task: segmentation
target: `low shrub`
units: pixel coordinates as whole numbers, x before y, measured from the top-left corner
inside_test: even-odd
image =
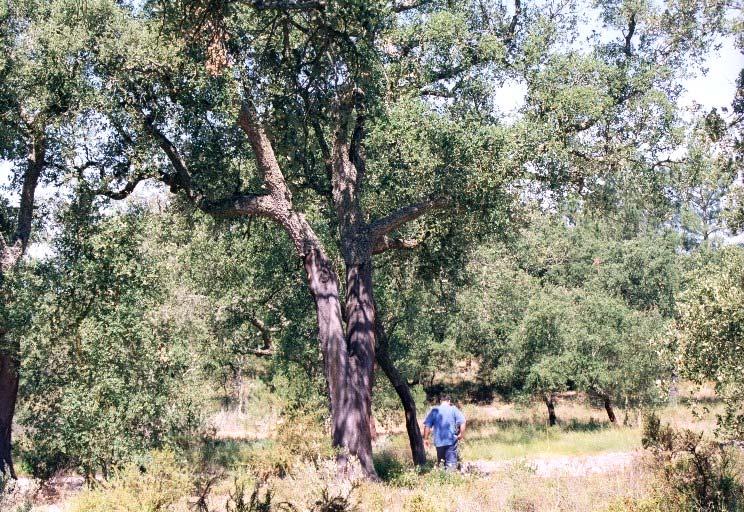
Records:
[[[100,483],[94,488],[86,490],[71,501],[69,512],[161,512],[177,510],[176,506],[191,494],[193,487],[193,478],[186,466],[178,461],[172,452],[162,451],[151,454],[147,460],[140,464],[129,464],[113,476],[109,481]]]
[[[403,508],[404,512],[436,512],[437,509],[431,499],[420,493],[417,493],[405,500]]]
[[[326,430],[322,418],[315,414],[306,414],[296,413],[291,415],[287,415],[277,429],[275,441],[252,448],[245,455],[245,463],[259,479],[264,479],[274,476],[282,478],[290,474],[299,465],[306,463],[317,465],[323,460],[333,457],[334,452],[328,443]]]

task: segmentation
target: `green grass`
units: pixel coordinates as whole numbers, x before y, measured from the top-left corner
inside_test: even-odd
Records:
[[[640,448],[640,430],[631,428],[600,426],[593,428],[578,428],[574,425],[551,427],[522,424],[504,424],[489,427],[480,431],[473,432],[462,445],[461,452],[464,459],[469,460],[481,459],[490,460],[500,460],[521,458],[569,455],[576,456],[618,451],[628,451]]]
[[[591,421],[583,422],[575,420],[556,427],[550,427],[525,420],[502,420],[472,421],[461,448],[461,454],[464,460],[506,460],[537,457],[590,455],[611,452],[631,451],[640,448],[641,431],[637,428],[624,427]],[[399,434],[394,437],[386,448],[393,451],[406,461],[408,450],[408,442],[405,434]],[[433,457],[433,450],[428,456]]]

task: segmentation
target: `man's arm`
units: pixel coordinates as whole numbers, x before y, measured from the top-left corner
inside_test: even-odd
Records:
[[[422,435],[424,443],[424,444],[427,448],[430,445],[429,436],[431,434],[432,430],[431,428],[425,425],[424,426],[423,433]]]
[[[466,420],[464,416],[460,410],[456,408],[456,421],[459,428],[458,431],[457,440],[462,440],[464,436],[464,433],[466,429]]]
[[[464,433],[466,429],[466,422],[464,419],[459,425],[459,431],[457,437],[458,440],[462,440],[464,436]]]

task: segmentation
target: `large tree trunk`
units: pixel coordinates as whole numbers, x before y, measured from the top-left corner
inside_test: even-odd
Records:
[[[389,341],[381,321],[377,318],[376,325],[376,339],[377,343],[376,358],[379,365],[393,386],[402,404],[405,414],[406,428],[410,445],[413,463],[417,466],[423,466],[426,462],[426,454],[421,433],[417,419],[416,406],[406,380],[400,373],[395,366],[389,352]]]
[[[546,405],[548,410],[548,414],[549,426],[555,426],[557,422],[557,419],[555,411],[555,400],[553,394],[546,394],[544,397],[544,401]]]
[[[292,240],[305,268],[311,293],[316,305],[319,342],[323,356],[331,408],[333,446],[340,449],[339,464],[347,468],[348,455],[357,457],[367,477],[376,478],[372,457],[370,424],[371,412],[371,391],[374,363],[374,304],[371,286],[371,249],[364,235],[364,227],[355,192],[356,169],[349,163],[348,146],[342,137],[344,130],[340,129],[334,154],[338,157],[333,180],[333,200],[339,214],[341,238],[346,269],[346,332],[339,294],[338,276],[320,241],[303,215],[293,210],[291,192],[285,181],[269,140],[250,101],[246,101],[242,106],[238,122],[248,136],[269,193],[265,195],[248,195],[229,199],[217,205],[220,215],[260,215],[268,217],[282,225]],[[169,142],[161,135],[160,140],[164,143],[174,165],[185,177],[180,181],[189,183],[188,170]]]
[[[16,478],[12,458],[11,447],[12,449],[12,426],[17,396],[19,379],[18,375],[17,366],[14,355],[7,352],[6,347],[2,347],[3,352],[0,356],[0,463],[3,473],[7,472],[12,478]],[[3,338],[2,343],[6,342]]]
[[[371,292],[371,270],[363,268],[352,268],[347,271],[347,298],[346,302],[348,337],[344,333],[342,312],[339,294],[338,278],[329,260],[322,250],[315,248],[308,252],[304,259],[310,289],[316,305],[319,330],[318,334],[324,361],[324,372],[327,380],[331,406],[333,446],[341,450],[338,459],[341,467],[347,467],[349,455],[357,457],[367,477],[376,478],[372,455],[370,423],[371,411],[371,392],[374,358],[374,320],[374,310]]]
[[[372,266],[371,259],[357,263],[347,265],[346,274],[347,281],[346,294],[347,337],[348,341],[350,375],[348,379],[349,398],[345,412],[346,418],[346,428],[343,446],[348,447],[350,452],[358,457],[360,463],[366,474],[372,477],[376,476],[372,455],[372,439],[370,428],[372,413],[371,406],[375,356],[375,307],[372,289]]]

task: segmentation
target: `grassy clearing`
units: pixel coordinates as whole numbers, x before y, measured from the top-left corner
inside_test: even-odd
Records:
[[[648,476],[643,469],[636,468],[613,474],[611,478],[606,475],[596,475],[585,477],[563,477],[546,479],[536,476],[525,467],[518,465],[507,470],[484,477],[452,476],[436,471],[410,479],[407,486],[367,484],[360,490],[360,510],[394,512],[441,512],[526,511],[588,511],[601,510],[616,500],[631,499],[644,496],[647,491]]]
[[[640,448],[641,433],[636,412],[617,411],[619,418],[627,417],[629,425],[612,425],[602,416],[604,412],[590,407],[582,400],[572,397],[559,404],[561,420],[557,427],[548,427],[545,421],[545,413],[539,405],[522,407],[504,403],[487,406],[467,406],[464,411],[468,419],[468,430],[460,451],[465,460],[508,460],[537,457],[590,455],[611,452],[633,451]],[[408,446],[407,437],[402,433],[397,433],[381,444],[384,450],[390,451],[403,459],[407,458]]]
[[[634,450],[640,447],[640,431],[636,428],[598,426],[578,424],[551,428],[531,425],[511,425],[507,424],[490,426],[476,432],[463,444],[462,454],[465,459],[483,459],[490,460],[569,455],[585,455],[609,452]]]
[[[210,512],[224,512],[239,481],[249,496],[257,481],[262,482],[261,495],[264,499],[271,490],[273,503],[291,502],[301,511],[315,511],[322,496],[340,496],[355,503],[358,511],[385,512],[566,511],[625,510],[623,503],[634,503],[650,495],[654,469],[642,462],[610,468],[600,474],[564,474],[562,469],[547,476],[535,471],[529,461],[561,456],[568,457],[636,451],[640,448],[641,431],[636,411],[616,410],[621,426],[610,425],[603,413],[580,396],[564,396],[558,406],[560,425],[552,428],[546,427],[544,407],[497,403],[487,406],[464,406],[470,424],[462,453],[465,461],[509,461],[489,474],[450,474],[431,468],[418,472],[411,465],[407,439],[400,424],[380,437],[375,449],[378,472],[384,481],[373,483],[336,478],[334,465],[327,451],[327,434],[319,427],[297,421],[279,422],[269,438],[260,439],[252,425],[260,425],[258,404],[251,404],[241,419],[244,436],[233,435],[237,430],[227,422],[220,431],[231,433],[214,440],[180,466],[171,459],[154,459],[155,467],[146,471],[155,477],[142,479],[134,469],[106,488],[83,492],[60,510],[68,512],[138,511],[160,500],[165,506],[151,510],[184,512],[195,509],[197,497],[200,493],[198,467],[212,467],[219,475],[206,502]],[[710,400],[702,416],[696,416],[684,405],[662,409],[661,419],[676,426],[710,431],[717,404]],[[180,490],[174,493],[173,486],[162,482],[177,482]],[[181,477],[188,474],[189,484]]]

